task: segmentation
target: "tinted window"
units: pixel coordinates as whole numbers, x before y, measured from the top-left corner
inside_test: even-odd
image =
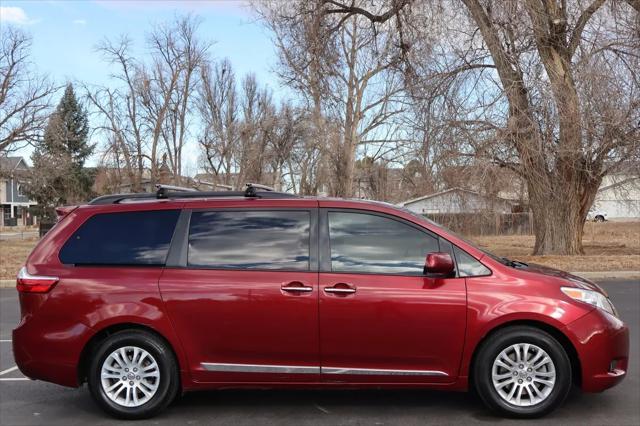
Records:
[[[179,214],[179,210],[162,210],[160,211],[129,212],[98,214],[87,220],[71,237],[63,247],[60,253],[60,261],[66,264],[89,265],[164,265],[174,230]]]
[[[436,239],[402,222],[385,217],[361,213],[339,212],[329,212],[329,224],[332,271],[339,272],[390,273],[418,275],[422,275],[427,253],[438,251],[438,243]]]
[[[209,212],[192,212],[189,235],[188,265],[199,267],[251,269],[309,270],[309,244],[310,216],[308,211],[213,211]]]
[[[451,257],[454,258],[453,246],[449,241],[444,239],[440,237],[439,242],[440,252],[444,252],[450,254]]]
[[[448,253],[454,261],[454,266],[455,264],[455,256],[453,246],[453,244],[447,240],[439,236],[438,241],[439,239],[439,244],[440,252]],[[460,276],[457,274],[456,272],[456,276]]]
[[[455,255],[457,262],[458,272],[460,277],[485,276],[491,274],[491,271],[483,265],[477,260],[465,252],[457,247],[454,247]]]

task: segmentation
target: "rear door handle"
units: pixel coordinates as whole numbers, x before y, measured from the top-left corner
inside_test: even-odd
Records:
[[[300,282],[295,281],[282,285],[281,288],[282,290],[288,292],[294,293],[309,292],[313,291],[313,287],[304,285],[304,284]]]
[[[356,292],[356,288],[353,287],[346,284],[340,283],[332,287],[325,287],[324,290],[326,293],[343,294],[352,294]]]

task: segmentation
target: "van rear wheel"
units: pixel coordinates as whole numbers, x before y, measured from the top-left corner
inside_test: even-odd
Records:
[[[150,333],[138,330],[128,330],[115,333],[100,343],[93,355],[88,374],[88,382],[90,393],[99,406],[114,417],[129,419],[139,419],[152,417],[168,406],[178,393],[179,387],[179,378],[177,364],[170,348],[161,339]]]
[[[557,408],[565,399],[571,387],[572,374],[570,361],[563,347],[549,334],[536,328],[527,326],[516,326],[503,329],[490,336],[480,349],[474,364],[473,378],[478,394],[487,406],[498,413],[511,417],[530,418],[542,416]]]

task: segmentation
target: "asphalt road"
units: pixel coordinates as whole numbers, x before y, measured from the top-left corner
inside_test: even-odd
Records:
[[[638,358],[640,351],[640,281],[608,281],[601,283],[611,296],[622,317],[631,327],[631,352],[630,373],[620,385],[601,394],[583,394],[577,390],[572,392],[563,407],[545,418],[523,422],[499,418],[490,414],[474,394],[427,391],[269,391],[243,391],[235,390],[203,392],[187,394],[154,419],[134,423],[138,425],[211,424],[229,425],[255,424],[264,425],[286,424],[303,425],[359,425],[490,424],[508,425],[513,424],[611,425],[640,425],[640,369]],[[8,379],[21,379],[19,371],[2,372],[15,366],[11,351],[10,334],[19,317],[15,289],[0,289],[0,425],[50,425],[121,424],[104,415],[91,400],[86,387],[71,389],[37,381]]]

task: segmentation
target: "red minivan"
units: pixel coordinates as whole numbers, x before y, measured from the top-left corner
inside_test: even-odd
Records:
[[[32,252],[17,278],[22,320],[13,333],[13,347],[17,365],[27,377],[78,388],[85,381],[96,402],[111,415],[128,419],[151,417],[169,405],[179,393],[202,389],[239,387],[352,388],[431,388],[455,390],[474,388],[489,408],[512,417],[542,416],[562,404],[573,383],[588,392],[599,392],[617,384],[627,375],[629,332],[604,291],[592,282],[563,272],[497,257],[418,215],[385,203],[325,198],[308,198],[250,188],[245,192],[185,192],[161,188],[157,194],[106,195],[79,207],[59,209],[60,219]]]

